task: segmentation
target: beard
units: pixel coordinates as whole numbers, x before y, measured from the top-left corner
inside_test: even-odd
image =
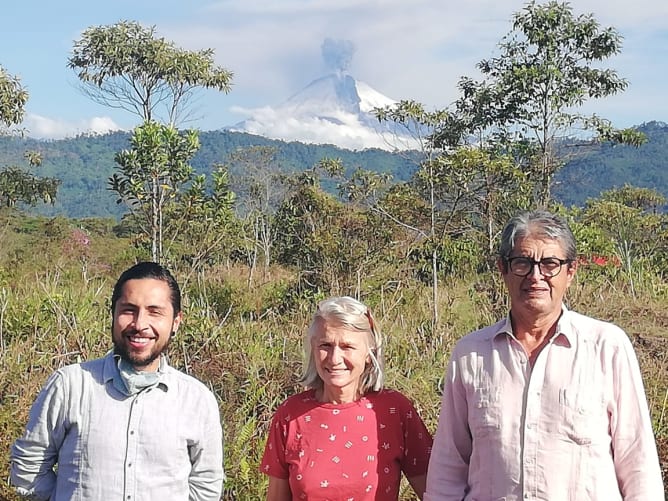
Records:
[[[163,346],[156,346],[148,353],[137,353],[130,351],[126,344],[117,342],[116,339],[112,339],[115,355],[119,355],[122,359],[132,365],[135,369],[140,370],[150,365],[162,355],[167,352],[169,346],[174,333],[171,333]],[[125,340],[125,333],[123,336]]]

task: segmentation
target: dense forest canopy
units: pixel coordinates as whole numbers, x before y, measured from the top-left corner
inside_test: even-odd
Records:
[[[125,211],[124,207],[115,203],[115,197],[107,188],[107,180],[116,167],[114,154],[129,147],[130,133],[116,132],[104,135],[83,135],[68,139],[49,141],[12,137],[0,137],[0,164],[18,163],[27,149],[41,152],[43,160],[39,173],[62,180],[57,201],[54,206],[44,205],[29,210],[48,215],[63,215],[69,217],[118,217]],[[627,184],[654,189],[668,197],[668,170],[664,167],[668,154],[668,125],[661,122],[650,122],[637,127],[648,136],[648,142],[639,148],[624,145],[596,144],[573,142],[563,146],[569,159],[563,169],[555,176],[553,187],[555,198],[566,205],[582,206],[590,198],[594,198],[604,191]],[[285,172],[296,172],[310,169],[324,158],[339,158],[347,170],[352,171],[358,167],[380,173],[391,174],[394,181],[401,182],[409,180],[416,170],[417,152],[392,153],[377,149],[354,151],[342,149],[332,145],[318,145],[273,140],[249,134],[225,131],[200,132],[201,147],[193,159],[192,165],[198,173],[210,173],[214,165],[225,163],[231,153],[255,146],[269,146],[277,149],[276,161]]]

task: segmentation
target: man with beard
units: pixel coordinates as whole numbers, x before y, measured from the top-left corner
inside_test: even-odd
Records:
[[[33,404],[25,434],[14,443],[11,452],[11,480],[19,494],[31,499],[60,501],[73,499],[141,501],[150,500],[219,500],[222,494],[223,476],[222,431],[217,401],[214,396],[201,382],[169,366],[165,353],[182,320],[180,287],[168,270],[156,263],[146,262],[133,266],[121,275],[114,288],[111,301],[113,350],[102,358],[61,368],[52,375]]]

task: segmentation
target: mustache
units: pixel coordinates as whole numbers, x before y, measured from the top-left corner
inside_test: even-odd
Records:
[[[142,334],[142,333],[146,335],[146,337],[159,337],[151,331],[147,329],[140,330],[133,327],[129,328],[127,328],[120,332],[124,335],[130,336],[138,334]]]

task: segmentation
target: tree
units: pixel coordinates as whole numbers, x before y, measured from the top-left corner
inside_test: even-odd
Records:
[[[666,205],[666,197],[651,189],[631,187],[627,185],[622,188],[610,190],[602,193],[600,198],[588,201],[582,215],[582,223],[590,228],[597,228],[610,240],[623,270],[627,273],[630,281],[631,291],[634,296],[636,291],[634,274],[641,276],[647,269],[664,277],[668,270],[665,257],[668,250],[668,216],[658,209]]]
[[[200,88],[229,92],[232,76],[231,72],[214,64],[212,49],[189,51],[178,48],[171,42],[155,36],[155,27],[146,28],[135,22],[123,21],[113,25],[91,27],[84,31],[80,39],[76,41],[71,55],[68,60],[68,66],[75,71],[82,84],[83,92],[97,102],[110,107],[123,109],[137,115],[144,121],[158,120],[176,126],[191,118],[189,106],[196,90]]]
[[[148,121],[134,130],[131,140],[131,149],[118,152],[115,159],[120,167],[120,174],[115,173],[108,179],[109,189],[117,193],[119,197],[116,203],[126,203],[145,235],[151,239],[151,256],[154,261],[160,262],[163,255],[163,235],[165,231],[165,215],[168,204],[175,201],[178,193],[194,176],[194,171],[189,162],[199,148],[198,132],[192,130],[181,133],[173,127],[159,124],[153,121]]]
[[[233,208],[236,196],[230,189],[228,172],[225,166],[215,165],[211,177],[211,186],[207,185],[206,175],[202,174],[194,177],[185,191],[177,195],[175,203],[169,205],[166,218],[169,223],[169,236],[170,248],[178,247],[181,256],[188,264],[187,280],[193,272],[200,270],[213,261],[224,261],[229,255],[230,251],[235,244],[238,225]]]
[[[550,201],[550,185],[553,175],[561,166],[556,150],[557,142],[575,128],[597,134],[600,139],[623,142],[638,146],[645,140],[643,135],[630,129],[616,131],[608,121],[595,115],[587,116],[576,112],[587,100],[602,98],[623,91],[628,85],[614,70],[597,68],[593,65],[621,52],[621,37],[612,27],[602,28],[591,14],[575,16],[570,4],[552,1],[540,5],[533,1],[513,16],[512,30],[500,43],[501,54],[477,64],[485,79],[481,83],[465,78],[459,82],[463,93],[462,104],[468,100],[470,113],[485,118],[484,125],[495,126],[514,131],[524,138],[529,138],[537,144],[539,153],[532,172],[539,180],[538,204],[545,206]]]
[[[4,68],[0,65],[0,133],[6,132],[9,128],[22,122],[24,114],[24,108],[27,102],[29,96],[27,91],[22,86],[20,80],[16,77],[8,74]]]
[[[519,159],[515,154],[520,150],[499,138],[490,140],[485,136],[482,107],[427,112],[421,104],[410,101],[401,101],[396,105],[376,111],[378,119],[392,121],[418,133],[418,141],[422,146],[422,159],[409,187],[401,190],[392,189],[374,205],[374,209],[395,223],[415,232],[420,244],[411,254],[422,262],[429,256],[431,273],[426,273],[427,264],[419,263],[423,278],[430,274],[432,285],[433,323],[438,324],[438,278],[443,266],[444,246],[461,245],[465,238],[469,242],[484,242],[485,251],[491,253],[498,231],[513,209],[526,206],[526,177],[519,167]],[[495,100],[487,95],[485,104],[492,104]]]
[[[56,198],[57,190],[60,183],[58,179],[46,177],[42,178],[34,176],[16,166],[9,166],[0,171],[0,204],[7,207],[13,207],[19,202],[34,206],[40,199],[45,203],[54,203]],[[18,78],[8,74],[4,68],[0,65],[0,134],[9,134],[12,127],[21,123],[24,115],[24,108],[29,96]],[[41,155],[36,152],[26,152],[25,157],[32,168],[41,165]]]
[[[339,176],[342,166],[339,160],[324,159],[311,169],[297,174],[290,179],[291,190],[275,213],[275,225],[281,229],[276,238],[276,260],[281,264],[294,267],[300,270],[300,292],[320,293],[330,295],[346,294],[359,296],[361,292],[361,280],[363,275],[369,278],[383,258],[390,241],[390,233],[375,214],[361,209],[353,204],[345,204],[323,190],[320,185],[320,174]]]
[[[286,176],[277,160],[277,148],[268,146],[253,146],[245,148],[240,148],[230,153],[226,161],[227,169],[231,174],[230,178],[240,201],[237,209],[246,226],[246,243],[243,250],[249,269],[248,282],[252,282],[254,272],[260,255],[265,275],[272,261],[272,251],[279,228],[274,224],[273,216],[277,208],[283,200],[287,190]]]

